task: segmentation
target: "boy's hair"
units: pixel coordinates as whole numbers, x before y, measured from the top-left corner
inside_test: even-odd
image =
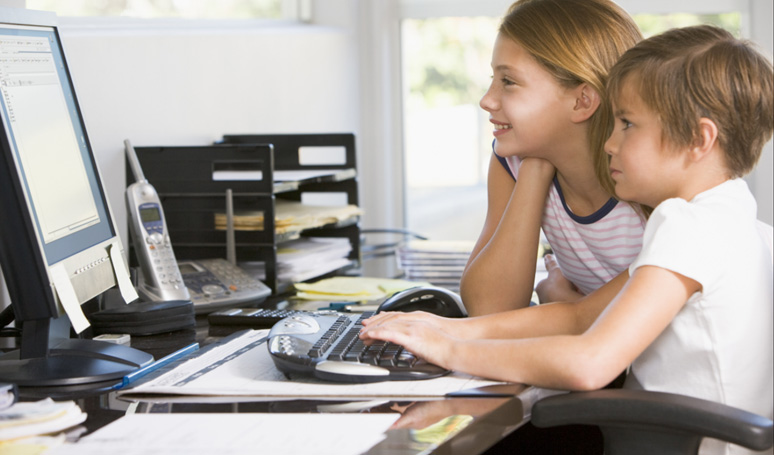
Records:
[[[613,118],[611,104],[604,89],[609,71],[623,53],[638,42],[642,37],[638,27],[627,13],[610,0],[520,0],[511,5],[502,22],[499,31],[519,44],[530,54],[561,84],[570,88],[587,82],[601,97],[600,106],[592,117],[589,130],[589,144],[598,180],[611,196],[615,195],[613,182],[609,174],[608,156],[604,153],[604,144],[612,131]]]
[[[774,73],[771,62],[754,48],[749,42],[737,39],[727,31],[714,26],[702,25],[671,30],[643,41],[625,53],[611,72],[607,91],[612,98],[617,98],[625,82],[631,84],[647,107],[658,115],[664,140],[675,146],[684,147],[693,145],[699,137],[699,119],[704,118],[712,120],[718,128],[718,142],[724,153],[730,177],[742,177],[754,168],[761,154],[763,145],[771,138],[774,127]]]

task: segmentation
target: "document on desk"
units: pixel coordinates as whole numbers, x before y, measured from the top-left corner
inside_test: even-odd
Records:
[[[166,414],[129,414],[73,444],[65,444],[48,453],[55,455],[102,455],[108,453],[120,453],[126,455],[184,454],[189,455],[229,455],[258,453],[292,455],[355,455],[363,453],[384,439],[384,433],[399,417],[398,413],[380,414],[334,414],[228,413],[208,414],[186,413]]]
[[[120,396],[162,395],[166,396],[222,396],[267,397],[272,399],[323,398],[371,399],[379,397],[439,398],[471,389],[504,384],[458,373],[432,379],[412,381],[390,381],[362,384],[336,383],[303,377],[288,378],[275,367],[266,346],[268,330],[249,330],[217,346],[205,348],[202,352],[165,371],[154,373],[141,380],[134,387],[117,391]]]

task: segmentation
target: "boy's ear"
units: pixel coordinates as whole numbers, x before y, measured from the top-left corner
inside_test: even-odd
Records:
[[[583,83],[574,89],[575,99],[575,104],[571,116],[571,120],[576,123],[580,123],[589,119],[596,111],[598,109],[601,102],[601,98],[597,91],[587,84]]]
[[[709,154],[718,143],[718,128],[713,120],[706,118],[701,118],[699,121],[699,134],[693,146],[690,151],[690,158],[694,161],[700,161]]]

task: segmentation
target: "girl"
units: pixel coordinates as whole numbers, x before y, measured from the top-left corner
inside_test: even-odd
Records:
[[[756,202],[741,177],[753,169],[774,129],[774,72],[770,61],[722,29],[705,26],[674,30],[641,42],[625,54],[611,72],[610,87],[616,119],[614,130],[606,145],[617,196],[655,207],[646,227],[642,251],[629,268],[631,276],[619,293],[610,282],[578,303],[555,303],[476,318],[453,320],[422,313],[382,313],[366,321],[361,338],[392,341],[433,363],[470,374],[558,389],[587,390],[601,388],[631,364],[625,387],[682,394],[722,403],[772,418],[774,365],[774,325],[771,252],[759,230]],[[739,453],[736,446],[725,452],[712,440],[704,442],[705,453]]]
[[[638,28],[624,11],[608,0],[520,0],[511,6],[502,23],[493,51],[492,66],[494,73],[492,84],[479,105],[489,112],[495,138],[488,178],[488,210],[484,226],[461,279],[461,294],[470,315],[479,315],[527,306],[532,296],[541,223],[561,269],[548,262],[549,280],[539,285],[540,301],[570,300],[592,291],[625,270],[640,248],[644,219],[630,206],[611,198],[612,190],[602,145],[609,133],[612,118],[609,103],[604,94],[604,85],[608,71],[623,52],[642,38]]]

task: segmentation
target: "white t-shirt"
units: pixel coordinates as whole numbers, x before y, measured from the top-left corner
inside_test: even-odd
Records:
[[[774,312],[773,276],[771,252],[760,234],[756,213],[757,205],[745,182],[740,179],[728,181],[698,195],[689,202],[677,198],[664,201],[655,209],[646,226],[642,251],[630,268],[630,275],[640,266],[651,265],[672,271],[697,281],[703,290],[693,294],[667,328],[633,363],[626,387],[683,394],[722,403],[758,414],[771,419],[774,405]],[[702,446],[701,454],[734,454],[751,453],[738,446],[733,446],[706,439]]]

